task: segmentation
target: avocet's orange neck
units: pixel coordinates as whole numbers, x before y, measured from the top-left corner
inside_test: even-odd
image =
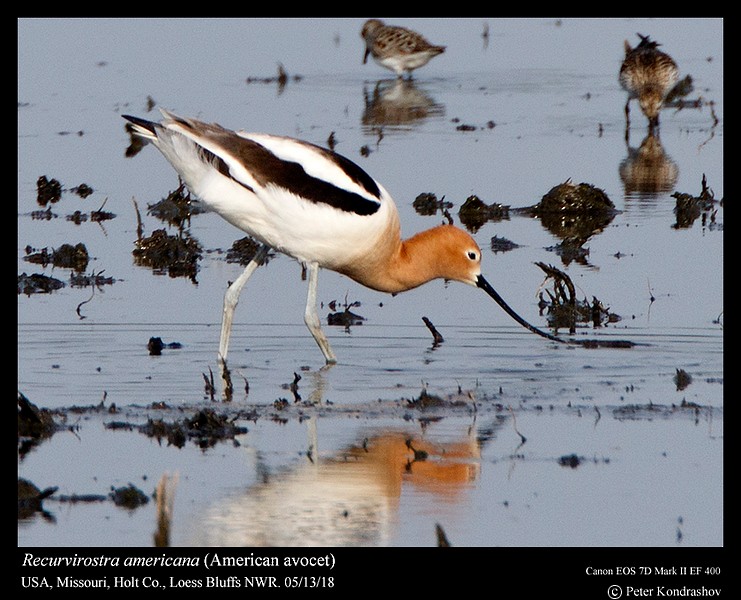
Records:
[[[412,289],[432,280],[441,278],[459,281],[475,285],[477,276],[480,272],[480,264],[481,252],[473,238],[466,232],[452,225],[442,225],[423,231],[403,241],[398,238],[396,242],[386,239],[377,245],[378,250],[360,258],[341,271],[365,286],[384,292],[396,293]]]

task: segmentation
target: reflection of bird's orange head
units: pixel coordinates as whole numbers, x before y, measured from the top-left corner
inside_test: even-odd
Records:
[[[412,438],[401,432],[388,432],[372,439],[362,448],[354,448],[350,453],[366,468],[377,472],[377,476],[387,477],[387,484],[394,495],[400,494],[403,480],[424,487],[436,493],[448,495],[458,490],[461,486],[475,480],[479,472],[480,448],[474,436],[453,442],[436,444]]]

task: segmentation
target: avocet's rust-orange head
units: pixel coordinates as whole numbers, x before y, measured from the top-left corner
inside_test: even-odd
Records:
[[[472,236],[463,230],[452,225],[440,225],[419,233],[406,240],[402,244],[398,258],[392,266],[393,280],[399,282],[403,289],[411,289],[435,279],[442,279],[477,285],[477,279],[480,274],[481,250]]]
[[[555,341],[564,342],[559,338],[535,328],[516,313],[490,284],[481,273],[481,262],[482,254],[478,245],[471,235],[461,229],[451,226],[441,226],[430,230],[430,234],[436,238],[434,243],[438,250],[437,255],[441,263],[440,267],[443,271],[439,276],[478,287],[484,291],[499,304],[503,310],[524,327],[537,334]]]
[[[480,248],[472,236],[460,228],[450,225],[444,225],[430,230],[435,236],[435,245],[437,250],[436,265],[440,272],[439,277],[476,286],[481,273],[481,264],[482,254]]]

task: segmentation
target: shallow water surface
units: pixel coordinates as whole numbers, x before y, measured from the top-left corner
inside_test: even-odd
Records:
[[[437,524],[453,546],[721,547],[723,543],[723,29],[718,19],[415,19],[403,21],[449,49],[403,84],[374,64],[362,65],[361,19],[230,20],[25,19],[19,20],[18,273],[51,275],[67,285],[49,294],[18,295],[18,389],[36,407],[52,410],[61,430],[19,451],[18,474],[41,488],[59,487],[34,514],[17,522],[19,546],[151,546],[159,515],[153,492],[163,476],[169,477],[172,507],[167,543],[176,546],[435,546]],[[328,369],[302,321],[306,290],[298,263],[278,255],[252,277],[239,305],[229,354],[235,394],[230,404],[212,400],[204,385],[216,365],[223,290],[242,268],[225,260],[226,249],[243,234],[213,214],[194,215],[185,227],[203,246],[195,278],[169,277],[135,264],[132,256],[139,220],[146,234],[167,226],[146,210],[177,187],[177,176],[152,146],[127,159],[123,113],[156,119],[147,102],[234,128],[293,135],[324,145],[332,135],[337,149],[379,179],[397,200],[405,236],[445,219],[416,213],[412,201],[424,192],[450,202],[453,221],[469,195],[517,208],[535,205],[551,188],[567,179],[603,188],[619,212],[584,241],[580,257],[558,253],[561,236],[541,220],[516,214],[472,231],[484,253],[483,273],[509,304],[530,323],[549,329],[538,302],[550,285],[535,262],[550,264],[570,275],[580,299],[598,299],[621,319],[599,329],[584,323],[573,335],[578,339],[630,340],[632,348],[586,348],[547,341],[519,327],[479,290],[441,280],[394,297],[373,292],[331,272],[320,276],[320,315],[346,303],[366,320],[349,328],[324,326],[340,362]],[[637,105],[625,140],[624,93],[616,82],[625,38],[635,45],[638,32],[658,40],[692,79],[700,107],[663,110],[659,137],[649,135]],[[96,288],[70,286],[70,269],[28,263],[26,247],[51,249],[84,242],[91,258],[87,271],[115,279]],[[209,409],[243,429],[224,438],[174,440],[146,432],[148,422],[179,423]],[[690,222],[678,222],[674,192],[699,195],[704,176],[717,202]],[[37,181],[42,175],[59,180],[65,190],[44,218],[38,218]],[[133,510],[117,506],[105,495],[131,483],[151,499]],[[104,222],[68,220],[67,215],[103,208],[116,216]],[[146,347],[151,336],[179,344],[151,357]],[[495,235],[518,244],[506,253],[491,247]],[[445,339],[437,346],[421,317],[429,318]],[[291,77],[283,88],[273,80],[280,62]],[[95,191],[85,199],[70,190],[84,182]],[[97,502],[71,501],[84,493],[104,496]]]

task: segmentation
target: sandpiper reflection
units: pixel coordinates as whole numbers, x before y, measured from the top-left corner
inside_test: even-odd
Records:
[[[628,153],[626,157],[620,164],[619,173],[624,189],[625,196],[636,198],[651,198],[673,191],[678,179],[679,171],[675,162],[668,156],[663,147],[658,136],[653,133],[649,132],[643,140],[638,148],[631,147],[628,141]]]
[[[362,117],[362,125],[370,128],[388,126],[408,126],[416,124],[430,117],[445,115],[443,105],[435,102],[428,94],[417,87],[413,81],[402,79],[378,81],[371,91],[364,87],[364,109]]]

